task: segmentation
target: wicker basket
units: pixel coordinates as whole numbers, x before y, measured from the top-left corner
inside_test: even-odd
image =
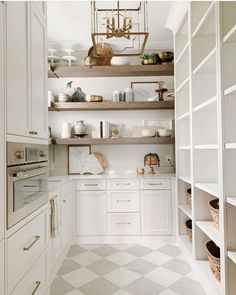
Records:
[[[206,243],[206,247],[208,255],[208,259],[210,264],[210,267],[214,275],[219,282],[220,280],[221,275],[220,264],[220,248],[212,241],[208,241],[210,242]]]
[[[192,207],[192,199],[191,192],[191,188],[187,189],[186,193],[187,191],[186,196],[186,201],[189,206],[190,204],[191,209]]]
[[[213,220],[213,225],[214,223],[215,228],[219,229],[219,201],[218,199],[214,199],[210,201],[209,204],[210,209]]]
[[[190,219],[186,221],[185,224],[186,231],[188,238],[191,244],[192,242],[192,220]]]

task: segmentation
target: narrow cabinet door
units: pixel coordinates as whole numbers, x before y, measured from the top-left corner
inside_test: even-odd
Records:
[[[61,225],[62,231],[61,229],[62,239],[62,247],[63,247],[68,244],[68,243],[72,236],[72,230],[73,226],[72,221],[72,214],[73,210],[72,201],[72,196],[73,195],[69,194],[62,200],[61,201]]]
[[[4,112],[5,104],[5,76],[4,65],[5,67],[4,60],[4,44],[5,40],[4,35],[4,26],[3,22],[4,18],[4,5],[1,1],[0,3],[0,166],[1,164],[3,168],[4,167],[5,157],[5,135],[4,137],[5,129],[5,110]],[[4,235],[4,204],[5,188],[4,190],[5,174],[4,169],[1,169],[0,172],[0,241],[3,239]]]
[[[6,78],[7,89],[6,93],[7,97],[7,133],[16,135],[29,136],[30,115],[29,110],[30,106],[29,101],[29,81],[28,77],[29,65],[29,50],[28,46],[29,32],[29,4],[24,1],[14,1],[12,2],[7,2],[6,13],[6,32],[7,36],[6,41],[6,52],[7,80]]]
[[[36,7],[31,3],[31,30],[30,34],[31,52],[31,128],[34,133],[35,137],[46,139],[48,138],[47,107],[47,83],[46,85],[47,78],[46,59],[47,55],[46,50],[46,26],[38,11]]]
[[[142,190],[141,193],[141,228],[142,234],[147,235],[166,235],[171,234],[171,190]]]
[[[76,191],[76,229],[78,235],[105,235],[106,233],[106,191]]]

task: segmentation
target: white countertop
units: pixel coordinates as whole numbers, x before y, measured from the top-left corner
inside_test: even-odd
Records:
[[[175,178],[176,175],[173,173],[157,173],[153,175],[146,174],[142,175],[138,175],[133,171],[109,171],[109,170],[101,174],[95,175],[88,174],[80,175],[69,175],[53,176],[49,177],[49,193],[52,193],[59,189],[65,184],[71,180],[98,179],[111,179],[115,178],[119,179],[124,178],[141,179],[150,178]]]

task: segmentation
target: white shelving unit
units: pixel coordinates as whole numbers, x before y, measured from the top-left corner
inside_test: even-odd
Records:
[[[236,25],[236,1],[229,2],[201,1],[192,1],[186,5],[182,17],[174,31],[176,59],[175,63],[176,101],[176,143],[178,208],[178,227],[181,240],[191,252],[199,268],[212,287],[216,294],[229,295],[235,295],[236,285],[236,232],[235,228],[236,220],[236,128],[234,128],[236,121]],[[221,282],[217,281],[211,271],[207,257],[206,244],[209,240],[213,240],[220,249],[221,257]],[[209,207],[209,200],[219,198],[220,229],[215,228]],[[187,219],[192,219],[192,233],[193,237],[191,245],[186,237],[184,224]],[[191,187],[192,194],[192,207],[185,201],[186,190]]]

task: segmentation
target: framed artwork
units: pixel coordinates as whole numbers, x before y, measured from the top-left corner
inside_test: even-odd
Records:
[[[150,81],[146,82],[131,82],[130,84],[134,94],[134,101],[146,101],[150,98],[158,97],[158,92],[157,94],[155,90],[158,89],[158,81]]]
[[[85,162],[86,162],[86,158],[90,155],[91,151],[91,147],[90,145],[80,146],[69,146],[68,149],[68,157],[69,159],[68,164],[69,162],[68,173],[71,174],[83,174]]]

